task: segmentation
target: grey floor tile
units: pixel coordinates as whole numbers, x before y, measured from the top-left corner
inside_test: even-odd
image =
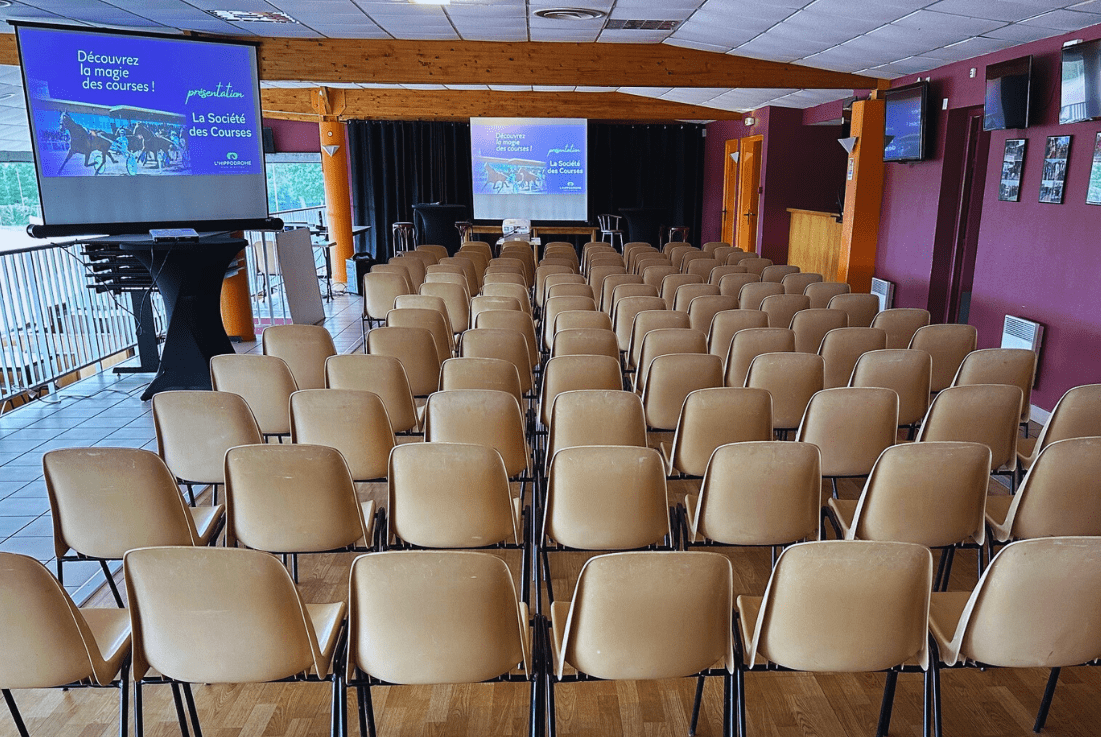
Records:
[[[96,447],[125,447],[136,448],[141,447],[142,443],[140,439],[130,438],[121,438],[109,437],[92,444]]]
[[[112,432],[105,437],[110,438],[117,439],[124,438],[131,438],[145,441],[155,436],[155,431],[153,427],[136,426],[128,425],[128,426]]]
[[[102,429],[88,428],[79,428],[79,429],[67,431],[58,436],[55,440],[69,442],[75,445],[91,445],[95,442],[104,438],[107,433],[102,432]]]
[[[105,417],[99,415],[85,420],[74,426],[76,428],[98,428],[117,429],[125,426],[128,422],[128,418],[109,417]]]
[[[31,516],[37,517],[49,511],[49,503],[47,498],[38,498],[10,496],[0,501],[0,516],[10,516],[14,517]]]
[[[28,485],[27,482],[11,481],[3,480],[3,471],[0,467],[0,499],[8,497]]]
[[[29,498],[48,499],[48,493],[43,480],[39,480],[27,484],[9,496],[9,498]]]
[[[67,425],[60,428],[43,428],[37,427],[38,423],[23,429],[18,433],[19,440],[32,441],[36,440],[42,442],[50,440],[54,438],[66,429]]]
[[[16,536],[43,537],[52,536],[53,532],[52,520],[51,515],[48,513],[40,516],[32,521],[18,532]]]
[[[8,517],[0,517],[0,539],[6,539],[25,527],[35,521],[36,517],[32,516],[12,516]]]
[[[17,434],[4,438],[0,438],[0,451],[23,454],[36,448],[44,441],[36,440],[27,440],[21,439],[21,434]]]
[[[29,466],[17,465],[6,465],[0,468],[0,481],[9,482],[30,482],[42,477],[42,470],[40,466],[28,465]]]
[[[0,551],[18,553],[33,557],[44,563],[54,558],[53,537],[44,537],[14,536],[0,543]]]

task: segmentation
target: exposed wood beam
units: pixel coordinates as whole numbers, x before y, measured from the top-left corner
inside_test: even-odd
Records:
[[[490,91],[412,90],[394,89],[344,89],[345,109],[341,117],[347,119],[465,120],[470,117],[486,117],[520,114],[531,117],[568,117],[607,120],[668,121],[675,120],[737,120],[743,117],[738,113],[615,92],[606,93],[504,92]],[[314,90],[300,88],[261,89],[262,107],[266,116],[296,119],[316,114],[310,103]]]
[[[0,34],[0,64],[17,66],[19,65],[18,52],[15,36],[12,32],[7,34]]]

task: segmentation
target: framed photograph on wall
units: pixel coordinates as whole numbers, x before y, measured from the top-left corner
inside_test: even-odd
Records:
[[[1020,184],[1022,176],[1027,139],[1007,139],[1005,143],[998,199],[1002,201],[1018,202],[1020,195]]]
[[[1048,136],[1046,145],[1039,199],[1040,203],[1062,204],[1063,200],[1067,166],[1069,157],[1069,151],[1072,135]]]
[[[1087,204],[1101,205],[1101,132],[1098,132],[1096,136],[1087,196]]]

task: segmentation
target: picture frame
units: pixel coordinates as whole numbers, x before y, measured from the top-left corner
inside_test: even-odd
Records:
[[[1101,131],[1096,134],[1091,170],[1087,192],[1086,204],[1101,205]]]
[[[1046,143],[1039,199],[1039,203],[1062,204],[1064,199],[1066,171],[1069,160],[1069,152],[1072,136],[1067,134],[1059,136],[1049,136]]]
[[[1000,201],[1015,202],[1020,201],[1020,188],[1027,145],[1027,139],[1021,138],[1017,139],[1009,139],[1005,141],[998,198]]]

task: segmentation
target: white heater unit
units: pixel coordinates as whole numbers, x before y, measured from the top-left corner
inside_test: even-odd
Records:
[[[1044,327],[1039,323],[1014,316],[1006,315],[1004,321],[1001,342],[1001,348],[1015,348],[1032,350],[1039,355],[1042,342]]]
[[[880,311],[891,309],[893,305],[895,290],[895,284],[892,282],[872,277],[870,292],[879,298],[879,307]]]

